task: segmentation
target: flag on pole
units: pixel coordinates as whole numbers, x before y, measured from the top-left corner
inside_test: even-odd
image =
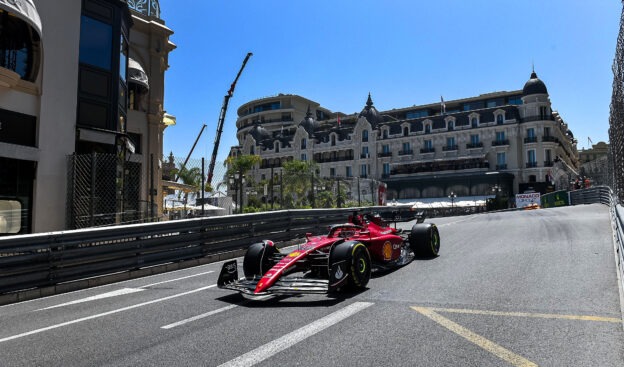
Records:
[[[446,108],[444,100],[442,96],[441,97],[441,114],[445,115],[446,113]]]
[[[340,117],[339,115],[337,118],[337,123],[339,127],[341,126],[341,122]]]

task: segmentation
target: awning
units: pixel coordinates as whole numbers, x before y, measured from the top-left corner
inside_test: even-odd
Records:
[[[129,82],[133,82],[143,87],[149,91],[149,84],[148,77],[143,68],[137,61],[132,58],[128,58],[128,74]]]
[[[33,27],[38,33],[41,38],[42,34],[42,24],[39,15],[33,2],[33,0],[0,0],[0,9],[4,10],[14,15],[23,20]]]
[[[163,180],[162,183],[163,187],[168,189],[172,189],[179,190],[185,192],[196,192],[198,189],[194,186],[176,182],[172,181]]]

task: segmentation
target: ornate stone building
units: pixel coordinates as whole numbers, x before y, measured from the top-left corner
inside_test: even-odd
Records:
[[[232,153],[259,154],[263,161],[254,172],[257,180],[267,177],[289,160],[312,160],[320,165],[320,176],[370,178],[387,183],[387,199],[408,199],[438,197],[488,195],[494,189],[509,195],[528,190],[544,192],[553,190],[552,167],[556,161],[564,162],[566,167],[578,168],[578,156],[574,136],[558,112],[553,110],[546,86],[534,71],[522,89],[509,92],[497,92],[463,99],[381,111],[376,110],[370,93],[362,112],[351,115],[329,111],[318,103],[296,95],[278,95],[248,102],[239,108],[237,122],[239,146],[232,148]]]

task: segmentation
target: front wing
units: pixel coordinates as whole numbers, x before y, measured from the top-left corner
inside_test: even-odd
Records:
[[[321,279],[307,278],[288,276],[281,278],[265,291],[259,293],[255,293],[256,286],[261,277],[256,277],[252,279],[239,279],[236,259],[223,264],[217,284],[219,288],[237,291],[249,295],[260,296],[270,294],[325,294],[329,293],[329,281],[325,279]]]

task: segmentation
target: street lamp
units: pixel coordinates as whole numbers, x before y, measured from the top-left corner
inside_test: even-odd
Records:
[[[454,206],[454,201],[457,196],[452,190],[449,196],[447,196],[451,199],[452,209]]]

